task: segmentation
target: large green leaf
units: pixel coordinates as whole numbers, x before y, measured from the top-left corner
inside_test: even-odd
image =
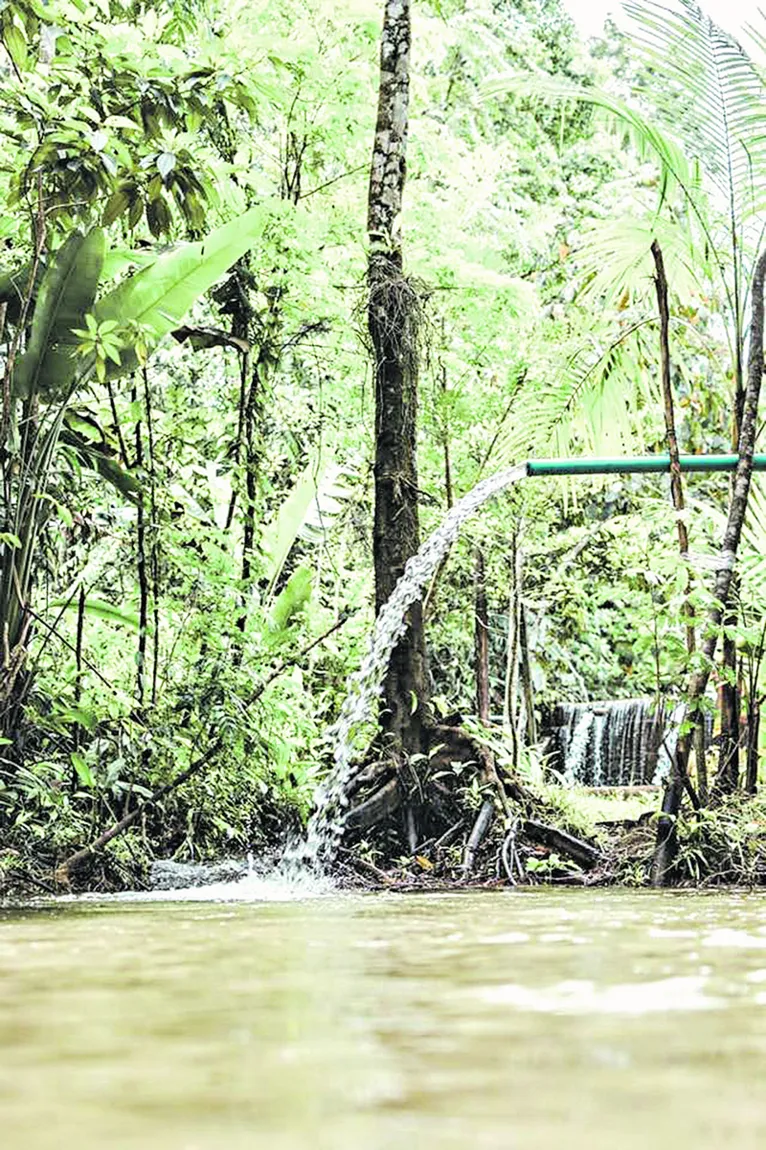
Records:
[[[15,366],[13,382],[14,396],[25,398],[37,395],[47,400],[63,395],[74,378],[77,365],[73,354],[78,341],[72,330],[83,326],[85,316],[91,309],[103,266],[105,243],[103,231],[95,227],[86,236],[79,232],[72,233],[57,252],[43,279],[33,317],[28,348]]]
[[[271,648],[281,645],[289,636],[289,627],[293,620],[306,606],[310,599],[312,591],[312,573],[309,565],[303,564],[294,571],[284,587],[273,603],[265,634],[266,645]]]
[[[266,564],[265,575],[269,582],[268,596],[272,594],[290,552],[299,536],[315,542],[322,537],[338,510],[344,493],[340,485],[341,469],[331,458],[318,462],[314,459],[304,470],[279,508],[274,520],[264,531],[262,542],[269,559]]]
[[[109,320],[116,321],[121,328],[135,323],[147,329],[153,339],[158,340],[179,326],[185,315],[196,301],[243,255],[250,249],[261,234],[270,217],[269,206],[259,206],[217,229],[201,242],[187,243],[161,255],[153,264],[124,281],[100,300],[93,311],[99,323]],[[138,364],[136,353],[129,349],[122,354],[120,365],[109,364],[109,374],[115,376],[134,370]]]
[[[90,442],[70,424],[70,413],[67,411],[60,435],[61,442],[75,451],[78,458],[83,465],[96,471],[111,485],[133,503],[138,501],[142,488],[138,478],[121,465],[117,459],[104,448],[101,444]]]
[[[84,607],[85,614],[105,621],[127,627],[134,631],[138,631],[140,627],[139,617],[135,612],[122,609],[107,601],[94,597],[89,597]],[[53,609],[79,610],[79,604],[73,600],[63,600],[59,599],[52,602],[48,605]]]

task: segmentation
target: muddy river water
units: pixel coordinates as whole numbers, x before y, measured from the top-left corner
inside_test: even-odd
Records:
[[[76,901],[0,911],[0,1146],[5,1150],[399,1150],[458,1150],[664,1150],[766,1147],[766,897],[760,893],[699,894],[535,889],[423,896],[345,895],[288,900],[255,887],[235,901]]]

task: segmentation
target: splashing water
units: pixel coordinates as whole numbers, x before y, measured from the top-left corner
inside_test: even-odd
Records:
[[[441,524],[407,563],[403,575],[377,617],[367,652],[358,670],[349,680],[349,690],[336,723],[328,733],[334,744],[334,767],[316,795],[316,809],[309,823],[306,842],[292,852],[293,859],[312,869],[321,870],[322,861],[330,861],[336,853],[343,833],[347,786],[358,749],[356,739],[359,729],[374,716],[374,704],[380,695],[392,652],[407,627],[406,617],[409,609],[421,597],[426,585],[455,541],[464,522],[488,500],[526,476],[526,464],[522,463],[483,480],[452,507]]]

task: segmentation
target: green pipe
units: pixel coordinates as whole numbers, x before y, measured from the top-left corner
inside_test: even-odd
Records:
[[[617,473],[628,474],[670,472],[670,457],[665,454],[622,458],[586,458],[530,460],[526,464],[528,476],[566,475],[597,475]],[[734,471],[739,461],[739,456],[733,455],[683,455],[679,457],[681,470],[687,472]],[[766,471],[766,453],[753,456],[753,471]]]

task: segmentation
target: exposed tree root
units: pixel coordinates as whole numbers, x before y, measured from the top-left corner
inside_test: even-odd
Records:
[[[363,831],[380,822],[397,811],[401,805],[402,797],[398,778],[393,778],[388,781],[367,799],[349,811],[345,820],[345,827],[348,832]]]
[[[538,864],[553,855],[549,878],[557,877],[556,855],[570,860],[585,872],[593,872],[606,862],[601,848],[549,823],[550,811],[547,804],[511,777],[500,777],[492,752],[478,738],[461,726],[443,723],[429,727],[429,754],[418,761],[397,763],[394,758],[361,766],[347,790],[359,800],[346,815],[346,841],[349,846],[360,840],[375,846],[392,867],[400,868],[403,849],[417,875],[448,876],[454,881],[464,882],[475,875],[486,882],[491,873],[513,884],[527,878],[526,859],[534,859]],[[479,780],[484,796],[477,812],[474,806],[472,780]],[[393,876],[381,869],[389,885]],[[500,828],[500,837],[493,827],[493,822]],[[360,864],[369,875],[369,866]]]
[[[485,799],[476,818],[465,847],[463,859],[463,871],[466,876],[470,875],[473,870],[477,850],[485,838],[492,824],[495,814],[494,801]]]

